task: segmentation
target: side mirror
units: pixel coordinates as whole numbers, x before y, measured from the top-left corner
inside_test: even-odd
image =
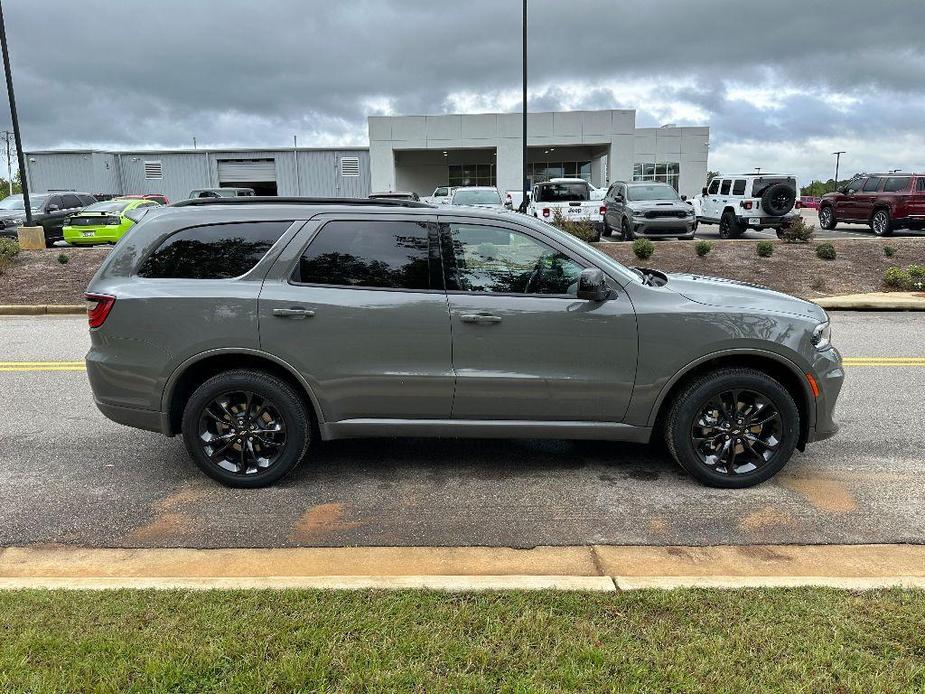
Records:
[[[47,211],[50,212],[58,211],[60,209],[59,205],[55,204],[51,204],[47,206]]]
[[[612,293],[605,279],[603,272],[597,268],[586,268],[582,272],[579,278],[577,296],[579,300],[595,301],[600,302],[611,298]]]
[[[624,202],[625,200],[624,196],[622,194],[618,193],[614,195],[614,200],[618,202]]]
[[[836,188],[836,192],[843,194],[847,194],[847,187],[843,186]]]
[[[688,200],[688,196],[684,195],[681,195],[681,199],[682,201],[686,201]]]
[[[702,189],[702,193],[701,194],[705,196],[708,194],[708,189],[705,185]]]

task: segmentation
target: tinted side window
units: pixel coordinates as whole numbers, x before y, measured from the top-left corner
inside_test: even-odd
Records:
[[[720,183],[720,179],[715,178],[712,179],[708,190],[708,194],[712,195],[718,193]]]
[[[409,221],[338,221],[326,224],[317,234],[301,257],[293,279],[302,283],[375,288],[399,288],[413,290],[431,289],[431,265],[429,237],[429,227],[426,223]]]
[[[881,179],[878,177],[869,177],[863,187],[863,192],[874,192],[878,190]]]
[[[729,193],[731,185],[731,180],[725,178],[722,182],[720,194],[725,195]]]
[[[98,201],[94,196],[86,194],[78,194],[78,197],[84,206],[92,204]]]
[[[48,198],[45,209],[51,211],[52,206],[56,206],[58,210],[59,209],[63,209],[63,205],[62,196],[58,195],[54,195]]]
[[[925,178],[921,178],[917,179],[916,191],[919,192],[925,192]]]
[[[292,221],[224,224],[194,227],[182,230],[168,237],[155,252],[146,259],[137,273],[143,277],[156,278],[223,279],[237,277],[251,270],[290,226]]]
[[[66,194],[62,196],[63,203],[63,207],[67,209],[79,208],[84,206],[78,196],[74,194]]]
[[[746,187],[746,180],[742,179],[735,179],[733,187],[733,195],[744,195]]]
[[[852,194],[856,193],[860,190],[866,179],[854,179],[847,184],[846,189],[846,194]]]
[[[452,224],[449,228],[448,242],[452,245],[444,254],[447,270],[447,290],[507,294],[536,294],[577,296],[578,279],[584,267],[562,253],[525,234],[498,227],[466,224]]]
[[[907,177],[890,177],[885,180],[883,188],[883,192],[903,192],[908,191],[911,178]]]

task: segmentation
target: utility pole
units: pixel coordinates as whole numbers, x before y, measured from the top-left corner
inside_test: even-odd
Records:
[[[194,136],[193,135],[192,141],[193,145],[193,149],[196,150],[197,148],[197,138]]]
[[[293,135],[293,150],[294,164],[296,176],[296,195],[298,196],[302,195],[301,185],[298,156],[298,152],[297,135]]]
[[[4,66],[15,144],[18,160],[25,211],[25,226],[32,227],[33,222],[25,164],[25,160],[22,147],[12,79],[8,48],[2,5],[0,0],[0,44],[2,44],[2,54]]]
[[[843,151],[839,151],[831,153],[836,156],[835,177],[835,185],[836,189],[838,188],[839,174],[840,156],[847,152]]]
[[[523,112],[522,116],[523,158],[523,198],[522,207],[525,212],[529,193],[529,180],[528,173],[529,169],[528,160],[528,144],[527,140],[528,134],[528,73],[527,69],[528,63],[528,26],[527,21],[528,17],[527,4],[527,0],[523,0],[523,29],[522,45],[523,55],[522,60],[523,82]]]
[[[9,189],[8,193],[11,197],[13,194],[12,172],[11,147],[11,138],[14,134],[8,130],[3,131],[6,142],[6,157],[8,173],[8,185]]]

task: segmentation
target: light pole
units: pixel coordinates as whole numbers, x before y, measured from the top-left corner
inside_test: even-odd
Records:
[[[527,0],[523,0],[522,42],[523,100],[522,127],[523,149],[522,153],[523,159],[523,170],[522,174],[523,180],[523,194],[522,209],[526,212],[527,201],[529,190],[529,185],[528,174],[529,169],[528,162],[528,145],[527,141],[528,133],[528,74],[527,70],[528,62],[528,29],[527,21],[528,17],[527,8]]]
[[[847,152],[843,151],[838,151],[831,153],[836,156],[835,177],[835,185],[837,190],[838,185],[838,181],[840,160],[840,156]]]
[[[6,158],[8,174],[8,193],[11,197],[13,194],[12,170],[11,155],[11,138],[14,134],[10,131],[4,129],[3,133],[5,137],[6,145]]]
[[[0,0],[0,44],[2,44],[2,53],[10,107],[12,124],[20,174],[25,213],[25,226],[32,227],[33,223],[25,165],[25,160],[22,147],[12,78],[2,5]]]

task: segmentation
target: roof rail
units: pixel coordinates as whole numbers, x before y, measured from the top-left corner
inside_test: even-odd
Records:
[[[435,206],[416,201],[389,199],[348,198],[306,197],[250,196],[241,196],[239,197],[218,197],[198,198],[183,200],[173,203],[169,206],[176,207],[218,205],[280,204],[300,204],[317,206],[324,205],[412,207],[417,208],[430,208]]]

